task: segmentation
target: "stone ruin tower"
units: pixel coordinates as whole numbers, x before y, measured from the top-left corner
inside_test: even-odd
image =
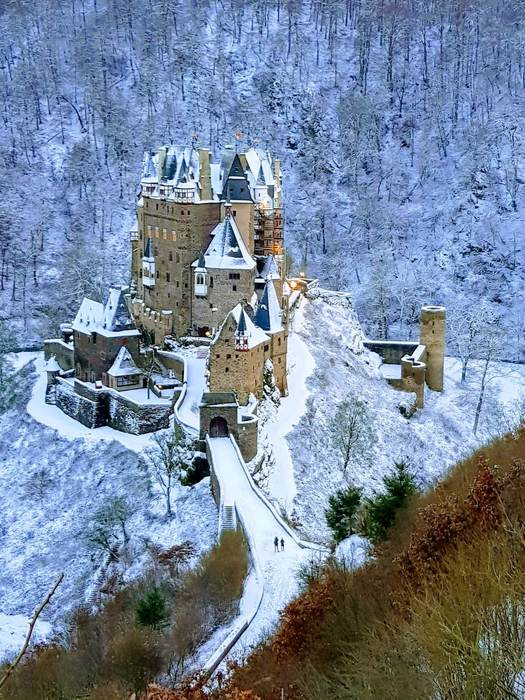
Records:
[[[420,343],[426,346],[426,383],[431,390],[442,392],[444,384],[445,329],[446,312],[445,307],[439,306],[423,306],[421,310],[420,321]]]

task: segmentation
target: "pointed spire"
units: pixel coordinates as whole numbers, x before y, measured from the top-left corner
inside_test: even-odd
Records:
[[[274,285],[271,279],[268,276],[261,299],[257,307],[255,318],[256,325],[268,332],[276,332],[282,330],[282,319],[281,312]]]
[[[199,255],[198,262],[198,269],[206,269],[206,266],[204,254],[202,250],[201,250]]]
[[[153,249],[150,236],[149,238],[148,236],[146,243],[144,253],[144,258],[153,258]]]

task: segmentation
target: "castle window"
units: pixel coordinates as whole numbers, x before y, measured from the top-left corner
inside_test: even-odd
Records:
[[[142,277],[143,272],[141,267],[139,270],[139,276]]]
[[[92,335],[92,340],[93,344],[96,344],[97,340],[97,335],[98,334],[94,333]]]
[[[278,340],[278,344],[280,347],[281,343],[281,339],[279,336]]]
[[[156,203],[156,210],[158,210],[158,203]]]
[[[154,248],[154,256],[158,256],[158,248],[156,245]]]
[[[204,285],[204,276],[202,273],[198,273],[196,277],[196,284],[199,285]]]
[[[188,209],[187,214],[190,215],[190,211]]]
[[[237,291],[237,287],[235,284],[233,285],[232,286],[233,291]]]
[[[180,256],[178,252],[176,255],[176,262],[179,263],[180,263]]]
[[[227,366],[224,371],[225,371],[225,373],[229,372],[229,368]]]
[[[220,359],[220,354],[216,354],[216,359]]]
[[[158,279],[160,277],[160,273],[158,269],[156,272],[156,278]]]
[[[231,280],[236,279],[234,280],[239,280],[240,278],[240,273],[229,273],[229,279]]]
[[[213,277],[210,277],[210,285],[209,285],[212,289],[214,285],[213,284]]]
[[[265,344],[267,345],[264,345],[264,350],[265,352],[269,350],[269,345]]]
[[[236,210],[233,210],[232,213],[233,217],[235,218],[237,213]]]
[[[170,282],[170,273],[166,273],[166,281],[169,282]]]
[[[227,354],[226,357],[226,359],[231,359],[231,354]]]
[[[130,386],[135,384],[136,382],[135,378],[132,376],[120,376],[122,377],[117,377],[117,386]]]
[[[173,261],[173,255],[171,251],[169,253],[169,260],[170,262]]]
[[[184,215],[184,210],[181,210],[181,215]]]
[[[176,284],[177,288],[179,288],[179,281],[177,281]]]

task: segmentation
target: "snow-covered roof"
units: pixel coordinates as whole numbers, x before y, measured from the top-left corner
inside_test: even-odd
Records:
[[[132,357],[127,348],[123,346],[120,349],[111,367],[106,373],[112,376],[123,376],[138,375],[142,374],[141,370],[136,365]]]
[[[262,343],[267,343],[269,339],[268,335],[260,328],[256,326],[250,318],[247,313],[245,313],[241,304],[239,304],[230,311],[224,322],[225,324],[231,315],[234,319],[237,328],[236,332],[242,331],[247,339],[247,344],[249,349],[253,348]],[[241,323],[241,330],[239,327],[239,323]],[[246,329],[242,329],[243,324]]]
[[[227,214],[223,221],[216,226],[211,233],[212,240],[204,255],[204,259],[206,268],[219,269],[233,269],[237,270],[242,269],[250,270],[255,268],[256,264],[254,260],[249,253],[240,233],[234,218],[231,215]],[[201,266],[201,261],[199,257],[199,261],[195,261],[192,265],[194,267]]]
[[[260,275],[261,278],[265,280],[269,279],[280,279],[280,276],[276,261],[273,255],[268,255],[267,257]]]
[[[85,297],[82,302],[73,324],[73,330],[85,334],[98,333],[107,337],[115,337],[136,336],[140,335],[130,314],[124,297],[122,288],[111,287],[108,299],[105,304],[100,303]]]
[[[256,184],[270,186],[274,185],[275,183],[272,167],[272,163],[270,154],[254,148],[250,148],[244,153],[248,166],[249,180],[252,187]]]
[[[266,332],[273,333],[278,332],[282,330],[282,312],[277,297],[274,285],[272,281],[268,278],[261,299],[257,306],[255,317],[255,323]]]
[[[60,372],[61,368],[56,359],[56,355],[52,355],[47,361],[44,368],[46,372]]]

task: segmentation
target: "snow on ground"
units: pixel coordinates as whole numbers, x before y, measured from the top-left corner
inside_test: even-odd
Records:
[[[201,348],[193,352],[186,354],[187,380],[186,392],[183,400],[178,410],[178,417],[181,422],[194,430],[199,430],[200,403],[206,386],[206,375],[205,375],[207,356],[207,350]]]
[[[151,434],[137,435],[130,435],[106,426],[94,429],[89,428],[63,413],[56,405],[45,404],[45,395],[47,378],[43,368],[45,363],[43,353],[37,353],[35,367],[38,373],[37,379],[33,386],[31,397],[27,405],[27,411],[35,421],[54,430],[62,437],[70,440],[81,439],[94,443],[102,441],[119,441],[123,446],[132,450],[141,451],[151,442]]]
[[[29,628],[30,618],[23,615],[7,615],[0,613],[0,662],[5,658],[11,657],[19,651],[23,645]],[[31,643],[40,642],[50,637],[52,629],[50,624],[39,619],[36,623],[32,634]]]
[[[304,323],[304,316],[302,306],[295,313],[288,340],[288,396],[282,398],[279,408],[275,414],[264,426],[264,430],[272,445],[275,465],[269,477],[268,488],[269,494],[279,502],[284,508],[287,513],[291,507],[297,491],[294,475],[292,458],[286,436],[299,421],[305,412],[307,400],[309,393],[307,382],[315,367],[315,362],[306,342],[298,333]]]
[[[44,377],[37,375],[30,364],[21,371],[18,384],[20,394],[14,407],[0,418],[0,614],[29,617],[60,572],[66,573],[64,580],[42,618],[56,630],[61,630],[65,616],[73,607],[90,599],[90,593],[105,561],[103,554],[89,546],[86,535],[93,524],[97,510],[116,497],[125,499],[130,513],[127,525],[131,541],[118,571],[125,581],[138,576],[151,561],[146,547],[149,541],[166,547],[187,539],[193,541],[199,552],[207,550],[216,539],[217,515],[207,478],[193,487],[176,486],[174,516],[170,522],[164,518],[164,503],[155,484],[139,463],[140,453],[149,442],[142,436],[131,436],[105,428],[90,431],[66,416],[58,408],[43,403]]]
[[[232,652],[229,658],[237,658],[275,628],[279,620],[280,612],[285,606],[298,592],[297,573],[300,567],[311,555],[311,551],[300,547],[290,536],[268,507],[255,493],[241,464],[237,453],[230,438],[212,438],[210,443],[215,471],[221,487],[221,497],[226,502],[235,502],[236,508],[252,545],[252,553],[259,565],[262,575],[264,589],[262,601],[258,611],[250,626]],[[257,592],[256,586],[251,586],[243,597],[243,606],[248,610],[253,606]],[[274,551],[274,537],[284,540],[284,551]]]
[[[473,435],[474,416],[479,390],[480,363],[473,362],[466,383],[460,383],[458,362],[447,357],[445,388],[443,394],[426,390],[426,406],[409,420],[403,417],[397,407],[406,395],[391,388],[381,376],[379,357],[363,347],[364,337],[349,296],[322,290],[304,303],[303,319],[295,331],[306,344],[315,361],[315,368],[307,380],[309,394],[306,399],[306,410],[293,429],[284,437],[293,460],[293,471],[297,491],[293,504],[293,519],[299,522],[306,537],[316,541],[329,538],[330,534],[325,522],[324,513],[329,495],[351,481],[368,493],[382,487],[382,478],[392,467],[395,460],[408,460],[422,485],[431,483],[462,457],[470,452],[494,434],[482,426],[477,436]],[[375,434],[369,455],[354,458],[345,476],[342,472],[341,461],[331,439],[333,428],[330,423],[338,403],[347,396],[358,397],[366,403]],[[525,368],[501,363],[491,369],[491,381],[485,405],[494,409],[494,401],[499,398],[511,404],[525,392]],[[291,333],[288,360],[290,367],[304,363],[304,352]],[[281,478],[278,466],[271,478],[271,494],[278,497]],[[298,393],[299,411],[305,394]],[[290,392],[290,401],[293,407],[297,398]],[[290,474],[289,465],[284,472]]]

